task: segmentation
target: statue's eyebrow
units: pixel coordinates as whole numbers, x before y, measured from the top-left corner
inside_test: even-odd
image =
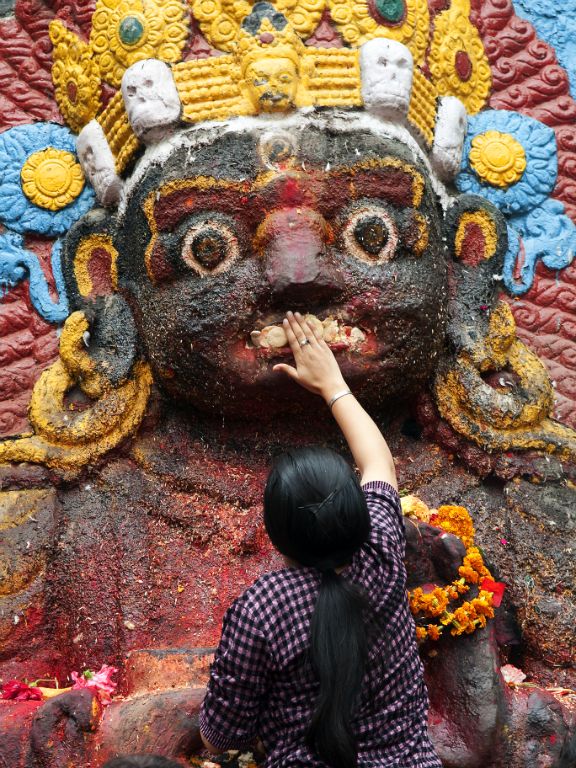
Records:
[[[349,199],[356,199],[364,197],[373,198],[383,198],[397,206],[402,207],[408,206],[419,207],[422,202],[425,186],[425,180],[421,173],[411,165],[393,157],[368,159],[350,166],[340,166],[333,169],[330,187],[330,193],[333,198],[343,194]]]
[[[179,179],[163,184],[159,190],[153,190],[147,197],[143,205],[144,211],[153,232],[162,231],[171,231],[189,212],[195,208],[195,199],[192,195],[203,198],[223,192],[228,193],[218,197],[222,205],[230,197],[230,193],[245,194],[252,188],[253,181],[245,181],[218,179],[208,176],[199,176],[189,179]]]
[[[251,199],[252,206],[270,208],[276,204],[275,197],[287,179],[299,179],[299,168],[297,164],[284,174],[274,170],[262,171],[252,180],[238,180],[218,179],[208,176],[174,180],[165,184],[158,190],[150,193],[144,203],[143,208],[153,233],[172,230],[192,211],[207,205],[235,214],[238,209],[238,201],[245,199],[244,205]],[[309,200],[323,212],[341,206],[342,201],[367,197],[382,198],[400,207],[410,206],[419,207],[422,201],[425,184],[423,175],[410,164],[395,157],[390,157],[364,159],[354,164],[334,167],[327,176],[326,167],[304,168],[306,183],[302,185],[302,204]],[[315,176],[318,181],[315,189]]]

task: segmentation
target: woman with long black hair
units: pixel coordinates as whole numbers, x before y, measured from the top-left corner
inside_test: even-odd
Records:
[[[201,733],[206,747],[214,752],[251,746],[259,738],[266,749],[266,768],[442,768],[427,734],[428,701],[415,639],[415,628],[407,603],[404,557],[405,538],[393,460],[383,435],[349,390],[329,347],[300,315],[288,313],[284,325],[296,365],[275,365],[302,386],[324,398],[343,433],[361,475],[360,483],[345,459],[328,449],[289,450],[277,459],[268,478],[264,495],[264,522],[271,541],[285,559],[287,567],[260,577],[228,610],[200,718]]]

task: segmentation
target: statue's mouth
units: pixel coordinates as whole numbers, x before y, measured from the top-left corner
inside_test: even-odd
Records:
[[[366,342],[367,332],[359,327],[351,324],[345,320],[328,314],[323,320],[310,313],[304,317],[314,330],[317,336],[321,335],[325,342],[335,351],[349,350],[353,351],[358,350]],[[287,336],[281,321],[251,331],[246,344],[247,349],[268,350],[272,352],[289,352],[289,346]]]

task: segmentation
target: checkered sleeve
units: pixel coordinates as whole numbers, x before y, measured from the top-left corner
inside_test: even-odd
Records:
[[[361,486],[365,495],[370,516],[372,529],[371,536],[372,543],[394,549],[403,559],[405,548],[405,533],[400,500],[397,490],[387,482],[381,481],[371,481]]]
[[[221,639],[211,669],[207,691],[200,713],[200,729],[204,737],[214,746],[223,750],[245,747],[253,743],[258,734],[260,712],[265,703],[270,667],[266,640],[245,600],[245,596],[241,596],[228,610],[224,618]]]

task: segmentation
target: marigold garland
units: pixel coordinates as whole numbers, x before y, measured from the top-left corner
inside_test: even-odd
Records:
[[[415,497],[411,497],[411,504],[403,504],[404,512],[413,515],[460,538],[466,547],[466,554],[459,569],[459,578],[444,587],[431,585],[432,589],[425,591],[422,587],[418,587],[408,593],[410,607],[417,623],[416,634],[418,642],[428,640],[438,640],[445,629],[449,629],[452,636],[472,633],[478,628],[486,627],[487,619],[494,617],[494,607],[499,604],[504,586],[494,581],[490,572],[484,563],[482,555],[478,547],[474,546],[474,526],[470,515],[464,507],[450,505],[442,506],[436,511],[422,510]],[[474,586],[478,586],[478,595],[457,606],[451,606]],[[434,619],[436,623],[429,623],[429,619]]]

